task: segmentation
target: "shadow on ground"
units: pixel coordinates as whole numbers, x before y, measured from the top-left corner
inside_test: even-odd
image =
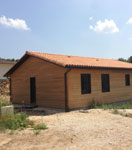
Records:
[[[63,113],[64,113],[64,110],[62,109],[48,108],[43,107],[29,108],[19,107],[21,106],[18,107],[14,106],[16,112],[26,112],[30,117],[30,115],[33,116],[45,116],[54,114]]]

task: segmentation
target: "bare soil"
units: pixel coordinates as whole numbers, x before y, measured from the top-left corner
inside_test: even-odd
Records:
[[[38,116],[30,116],[29,118],[33,120],[38,123],[43,123],[41,122],[47,123],[48,129],[40,132],[40,134],[36,135],[33,133],[32,129],[27,129],[23,131],[17,131],[12,135],[9,134],[10,131],[4,133],[0,133],[0,150],[132,150],[132,118],[122,116],[113,114],[110,111],[93,109],[94,110],[78,111],[73,111],[66,113],[63,112],[50,115],[42,116],[44,115]]]

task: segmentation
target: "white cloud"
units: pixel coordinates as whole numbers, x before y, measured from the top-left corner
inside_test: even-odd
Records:
[[[132,24],[132,18],[130,18],[127,22],[127,24]]]
[[[89,16],[89,20],[93,20],[93,19],[92,15],[90,18]]]
[[[30,30],[30,29],[27,25],[25,20],[19,19],[5,18],[7,17],[3,16],[1,17],[0,18],[0,24],[4,25],[4,26],[13,28],[17,29],[26,30]]]
[[[111,20],[105,19],[104,22],[100,21],[96,22],[96,25],[94,26],[90,25],[89,27],[90,29],[96,31],[94,32],[102,33],[106,33],[106,34],[110,33],[114,33],[119,32],[119,30],[115,22],[113,21],[115,20]]]

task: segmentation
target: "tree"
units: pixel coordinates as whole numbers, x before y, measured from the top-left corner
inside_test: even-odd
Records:
[[[127,60],[123,58],[119,58],[118,60],[120,61],[127,62]]]
[[[8,59],[2,58],[0,57],[1,60],[12,61],[12,62],[16,62],[17,60],[13,58],[12,59]]]
[[[132,57],[131,55],[128,59],[128,62],[131,63],[132,63]]]

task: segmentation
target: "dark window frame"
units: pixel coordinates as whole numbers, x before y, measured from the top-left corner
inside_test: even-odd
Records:
[[[91,74],[81,74],[81,94],[91,94]]]
[[[108,74],[101,74],[101,82],[102,90],[103,94],[105,92],[110,92],[110,75]]]
[[[125,74],[125,84],[126,86],[130,86],[130,74]]]
[[[30,103],[32,104],[36,104],[36,77],[30,77]]]

